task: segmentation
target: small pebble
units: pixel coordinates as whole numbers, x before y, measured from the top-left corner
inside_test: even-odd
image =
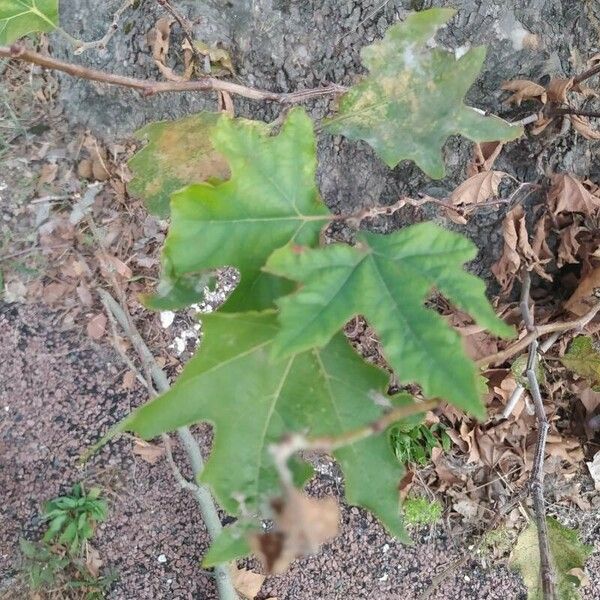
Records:
[[[162,564],[167,562],[167,557],[163,554],[162,554],[158,556],[157,561]]]

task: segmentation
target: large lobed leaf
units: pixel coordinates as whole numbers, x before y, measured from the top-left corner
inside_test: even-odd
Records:
[[[402,382],[418,382],[429,397],[439,396],[480,417],[484,414],[478,391],[476,368],[466,355],[459,336],[436,312],[425,307],[423,302],[434,287],[461,309],[471,314],[480,325],[499,335],[510,336],[513,330],[497,318],[485,295],[485,287],[481,280],[464,270],[463,263],[476,257],[476,247],[465,237],[445,230],[431,223],[415,225],[386,236],[364,232],[359,234],[357,246],[352,247],[338,244],[319,249],[309,249],[290,244],[273,253],[265,267],[270,273],[302,282],[302,287],[295,293],[279,300],[282,327],[273,347],[274,354],[284,356],[316,346],[323,346],[351,318],[361,313],[374,328],[381,340],[385,357]]]
[[[294,109],[289,115],[278,136],[271,136],[269,127],[261,123],[222,116],[216,126],[212,137],[214,148],[229,161],[231,179],[221,183],[192,185],[174,194],[171,203],[172,225],[163,250],[163,276],[158,295],[152,302],[156,306],[178,308],[202,298],[202,287],[195,287],[198,276],[207,270],[228,265],[239,269],[242,280],[223,309],[230,311],[262,309],[271,307],[275,298],[290,290],[289,283],[260,271],[272,251],[291,241],[311,246],[318,244],[320,228],[330,219],[329,211],[321,201],[315,184],[316,146],[312,122],[302,109]]]
[[[331,132],[367,141],[390,167],[396,166],[401,160],[412,159],[425,173],[434,178],[442,178],[445,171],[441,153],[442,147],[449,135],[460,134],[476,142],[514,139],[523,134],[523,128],[510,125],[497,117],[487,116],[464,104],[464,96],[479,74],[485,58],[485,47],[472,48],[457,61],[454,54],[431,43],[437,29],[447,23],[455,11],[451,9],[434,8],[409,15],[405,21],[389,28],[383,40],[363,49],[361,55],[370,74],[341,98],[338,116],[327,121],[326,128]]]
[[[0,0],[0,44],[7,45],[30,33],[37,32],[48,32],[56,28],[59,19],[58,8],[58,0]]]
[[[362,426],[378,417],[383,409],[371,397],[384,391],[388,378],[386,373],[364,362],[352,349],[342,334],[338,334],[324,347],[294,354],[281,359],[270,360],[271,347],[279,329],[274,311],[240,314],[216,313],[203,317],[205,336],[202,349],[188,364],[170,391],[135,411],[124,423],[124,427],[148,439],[181,426],[207,420],[215,426],[214,447],[201,479],[211,486],[221,506],[231,513],[239,514],[241,500],[247,508],[259,508],[266,500],[279,492],[279,481],[268,446],[279,441],[285,433],[299,432],[315,435],[335,435]],[[333,453],[345,473],[347,502],[366,507],[378,516],[391,533],[404,538],[404,530],[400,519],[397,486],[403,471],[393,455],[387,434],[383,433],[341,448]]]
[[[127,186],[130,192],[143,198],[149,211],[162,216],[168,216],[171,194],[189,184],[203,182],[212,178],[226,180],[229,176],[229,169],[226,160],[216,152],[212,144],[211,135],[219,117],[218,113],[203,112],[174,121],[152,122],[136,132],[136,137],[148,143],[132,157],[128,164],[134,176]]]
[[[550,557],[556,577],[556,586],[559,600],[579,600],[580,596],[577,589],[581,583],[576,574],[581,572],[593,548],[582,543],[577,532],[562,525],[553,517],[546,518],[550,551]],[[528,591],[528,600],[543,600],[543,590],[540,575],[540,555],[537,528],[533,522],[520,534],[515,546],[512,551],[509,563],[511,567],[520,572]]]

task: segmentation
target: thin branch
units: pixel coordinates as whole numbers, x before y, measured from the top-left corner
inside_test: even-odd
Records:
[[[199,79],[187,81],[167,81],[145,80],[115,74],[89,68],[53,58],[27,49],[23,45],[15,44],[10,47],[0,45],[0,57],[12,58],[40,66],[44,68],[60,71],[72,76],[84,79],[137,90],[146,95],[151,95],[168,92],[221,91],[259,101],[271,101],[283,104],[291,104],[300,103],[313,98],[346,92],[347,88],[336,84],[289,93],[280,93],[261,90],[211,77],[203,77]]]
[[[112,314],[131,342],[145,368],[151,375],[160,393],[168,392],[170,386],[166,375],[157,363],[145,342],[133,324],[131,317],[125,309],[106,291],[99,288],[98,292],[104,305]],[[185,488],[191,491],[196,499],[202,516],[210,536],[213,540],[221,532],[222,527],[214,501],[207,487],[187,482]],[[177,430],[179,439],[186,452],[191,465],[196,481],[202,472],[204,464],[199,445],[187,427],[182,427]],[[221,600],[239,600],[233,586],[227,565],[222,564],[215,567],[215,578]],[[181,474],[177,468],[175,476],[181,485],[181,481],[177,473]]]
[[[573,78],[573,83],[575,86],[579,84],[597,74],[600,73],[600,63],[599,63],[577,76]]]
[[[593,319],[600,310],[600,303],[593,306],[586,314],[579,318],[571,321],[552,323],[538,326],[534,326],[533,330],[512,345],[499,352],[486,356],[476,361],[477,366],[484,368],[503,363],[523,350],[540,337],[552,333],[562,333],[571,330],[581,330]]]
[[[97,40],[87,42],[83,41],[78,41],[74,42],[76,47],[74,51],[74,55],[79,55],[88,50],[98,48],[102,49],[106,47],[108,43],[116,33],[119,21],[122,15],[127,9],[133,5],[134,0],[125,0],[121,6],[116,11],[113,16],[113,19],[105,35]]]
[[[538,536],[538,542],[540,557],[540,574],[544,600],[557,600],[554,570],[551,562],[544,496],[544,464],[546,443],[549,426],[544,407],[536,372],[538,356],[538,342],[536,337],[530,342],[526,373],[530,392],[534,402],[538,431],[535,454],[530,479],[530,488],[533,501],[535,518]],[[529,331],[534,332],[535,328],[533,317],[529,307],[529,295],[531,279],[529,271],[525,271],[523,279],[521,309],[523,320]]]
[[[573,115],[589,117],[596,118],[600,118],[600,111],[581,110],[581,109],[566,107],[568,108],[551,108],[548,112],[548,116],[563,116]]]

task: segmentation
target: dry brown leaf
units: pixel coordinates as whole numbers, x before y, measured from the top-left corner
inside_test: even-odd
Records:
[[[600,450],[594,456],[592,461],[586,463],[591,476],[594,481],[595,487],[596,490],[600,491]]]
[[[600,94],[594,89],[583,84],[577,84],[573,86],[572,90],[582,95],[587,98],[596,98],[600,97]]]
[[[575,130],[582,135],[585,139],[592,140],[600,140],[600,131],[592,128],[591,124],[588,120],[581,116],[577,115],[569,115],[568,117]]]
[[[126,390],[130,390],[135,386],[136,375],[133,371],[129,370],[124,373],[121,385]]]
[[[104,562],[101,560],[99,552],[88,543],[85,548],[87,548],[85,565],[89,573],[95,578],[99,577],[100,570]]]
[[[143,440],[135,438],[132,450],[134,454],[139,456],[146,462],[152,465],[156,464],[161,458],[164,455],[165,451],[164,447],[154,444],[149,443]]]
[[[235,115],[234,103],[231,96],[228,92],[224,91],[220,91],[218,96],[219,100],[219,111],[224,112],[233,118]]]
[[[586,228],[577,225],[574,223],[560,231],[560,241],[558,249],[557,262],[557,266],[560,268],[569,263],[574,264],[581,262],[577,256],[580,245],[577,239],[577,235],[582,231],[586,231]]]
[[[469,177],[473,176],[480,172],[490,171],[496,159],[506,143],[503,142],[494,141],[496,142],[490,142],[474,143],[474,154],[473,159],[467,168],[467,173]]]
[[[452,507],[457,513],[470,520],[474,519],[477,516],[479,505],[478,503],[466,498],[453,503]]]
[[[579,316],[583,316],[599,301],[600,287],[600,267],[597,267],[582,279],[575,291],[565,304],[565,308],[573,314]]]
[[[182,80],[186,81],[190,80],[193,74],[194,70],[194,55],[192,47],[187,38],[183,42],[181,46],[183,51],[184,67],[184,72],[182,78]]]
[[[522,206],[518,204],[506,214],[502,227],[504,240],[503,253],[499,260],[490,268],[505,292],[509,291],[523,261],[528,268],[533,270],[544,279],[551,280],[550,276],[544,271],[544,266],[550,259],[545,256],[538,255],[530,243],[526,226],[524,210]]]
[[[162,63],[161,61],[155,60],[155,64],[163,76],[169,81],[180,82],[185,81],[184,77],[179,75],[171,68]]]
[[[335,498],[314,499],[295,489],[290,489],[285,499],[272,503],[275,514],[275,529],[270,532],[254,535],[250,540],[253,551],[261,560],[267,573],[278,574],[284,572],[295,558],[317,553],[321,545],[337,535],[339,527],[340,511]]]
[[[579,392],[579,398],[586,410],[586,413],[589,415],[593,414],[600,406],[600,392],[596,392],[590,388],[587,388]]]
[[[551,177],[551,187],[548,193],[548,200],[553,212],[555,215],[562,212],[576,212],[588,215],[594,214],[600,206],[600,198],[588,191],[581,181],[568,174],[553,174]]]
[[[551,102],[563,104],[567,104],[567,93],[572,89],[574,82],[573,78],[565,79],[557,78],[551,80],[546,88],[547,92],[547,99]]]
[[[80,282],[76,289],[77,294],[81,302],[85,306],[92,306],[93,300],[91,293],[88,287],[84,284]]]
[[[103,257],[103,262],[107,269],[110,269],[125,279],[130,279],[133,275],[132,270],[122,261],[114,255],[104,254]]]
[[[88,322],[86,328],[88,336],[96,340],[102,338],[106,330],[107,318],[104,313],[98,313],[91,318]]]
[[[538,99],[545,104],[547,100],[546,88],[532,81],[528,80],[517,79],[504,82],[500,88],[514,93],[506,101],[507,103],[511,103],[519,106],[523,100]]]
[[[554,121],[554,117],[547,117],[542,115],[534,123],[530,131],[534,135],[539,135]]]
[[[233,564],[229,566],[233,585],[237,591],[245,598],[249,600],[254,600],[258,594],[266,578],[265,575],[259,574],[244,568],[239,568]]]
[[[48,184],[53,182],[56,178],[58,170],[58,165],[55,163],[45,163],[41,169],[39,178],[38,185]]]
[[[169,16],[159,18],[155,25],[148,34],[147,39],[152,51],[153,58],[164,65],[169,51],[170,41],[171,27],[174,22],[173,18]]]
[[[467,179],[456,188],[450,197],[451,203],[455,205],[464,204],[476,204],[481,203],[498,194],[498,187],[506,173],[499,171],[484,171]]]

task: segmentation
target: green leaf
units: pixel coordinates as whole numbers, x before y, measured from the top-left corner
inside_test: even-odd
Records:
[[[181,301],[188,303],[201,299],[204,285],[195,290],[192,281],[204,271],[228,265],[238,267],[242,280],[224,307],[230,311],[270,308],[275,297],[290,290],[289,283],[261,272],[261,268],[273,250],[291,241],[311,246],[318,244],[319,230],[330,218],[329,211],[320,200],[315,182],[316,146],[312,123],[302,108],[291,111],[278,136],[269,136],[270,129],[261,123],[222,116],[214,130],[213,143],[216,150],[228,159],[231,172],[231,180],[213,185],[209,183],[193,185],[173,195],[171,203],[172,225],[163,250],[163,277],[156,302],[163,300],[162,308],[172,300],[171,308],[181,308]],[[184,290],[178,289],[183,280]]]
[[[565,527],[552,517],[546,519],[548,530],[548,537],[551,557],[556,577],[558,597],[561,600],[576,600],[580,598],[577,588],[579,584],[578,578],[570,572],[574,569],[583,569],[585,563],[594,548],[581,542],[577,531]],[[537,529],[533,521],[520,535],[511,554],[509,565],[521,573],[528,591],[528,600],[543,600],[542,583],[540,577],[540,558]]]
[[[205,335],[201,350],[188,364],[170,391],[137,410],[124,422],[123,427],[149,440],[163,432],[200,421],[207,421],[215,425],[215,440],[212,454],[206,464],[202,479],[211,486],[221,506],[231,513],[238,514],[240,496],[246,507],[259,507],[270,497],[280,492],[279,482],[268,446],[279,441],[284,434],[297,431],[310,435],[334,435],[363,426],[381,415],[382,409],[372,398],[372,394],[381,394],[387,385],[388,374],[366,363],[354,352],[343,335],[338,333],[323,349],[313,349],[281,359],[270,360],[271,346],[279,330],[274,310],[263,313],[228,314],[218,313],[207,315],[203,320]],[[350,504],[360,504],[375,513],[392,534],[402,537],[404,532],[399,516],[397,485],[404,471],[394,458],[386,432],[336,450],[334,454],[345,474],[347,499]]]
[[[213,147],[211,136],[219,117],[219,113],[202,112],[192,116],[174,121],[164,121],[152,123],[137,131],[135,135],[139,140],[148,141],[147,145],[133,156],[128,164],[134,176],[128,185],[129,191],[143,199],[149,211],[161,216],[168,216],[170,198],[172,193],[192,183],[199,183],[212,178],[225,179],[229,178],[229,169],[226,161]]]
[[[37,32],[49,32],[56,28],[59,19],[58,10],[58,0],[0,0],[0,45],[7,45],[30,33]]]
[[[453,53],[430,43],[438,28],[444,25],[455,13],[453,9],[434,8],[409,15],[405,21],[389,28],[383,40],[363,49],[360,55],[371,74],[344,95],[340,102],[339,114],[326,122],[326,128],[332,133],[368,142],[391,168],[402,160],[411,159],[431,178],[442,178],[445,172],[441,150],[449,135],[460,134],[474,141],[512,140],[522,135],[522,127],[512,126],[497,117],[487,117],[463,103],[464,96],[479,74],[485,58],[485,47],[472,48],[457,61]]]
[[[67,514],[61,514],[61,515],[54,517],[50,523],[49,527],[43,537],[44,541],[49,541],[56,537],[61,530],[63,526],[67,520]]]
[[[264,269],[272,273],[302,282],[303,286],[294,294],[279,300],[282,327],[273,347],[274,354],[284,356],[316,346],[323,346],[348,321],[357,315],[363,315],[378,334],[382,344],[384,355],[402,383],[418,382],[427,396],[444,398],[479,417],[484,417],[475,365],[468,359],[459,336],[435,311],[425,308],[424,301],[434,287],[462,310],[472,315],[478,323],[497,335],[510,336],[513,330],[497,317],[485,296],[485,286],[481,280],[464,270],[463,263],[476,257],[476,247],[465,237],[445,230],[430,223],[421,223],[386,236],[368,233],[358,234],[356,247],[336,244],[320,249],[309,249],[288,245],[274,252]]]
[[[223,528],[221,532],[214,540],[202,561],[202,566],[206,568],[214,567],[219,564],[230,562],[235,559],[247,556],[251,554],[251,550],[247,538],[248,532],[260,530],[259,526],[255,524],[242,524],[238,522]]]
[[[571,343],[567,351],[561,360],[565,367],[571,370],[581,377],[589,381],[591,386],[594,391],[600,391],[600,352],[596,347],[593,339],[588,336],[577,336]]]

